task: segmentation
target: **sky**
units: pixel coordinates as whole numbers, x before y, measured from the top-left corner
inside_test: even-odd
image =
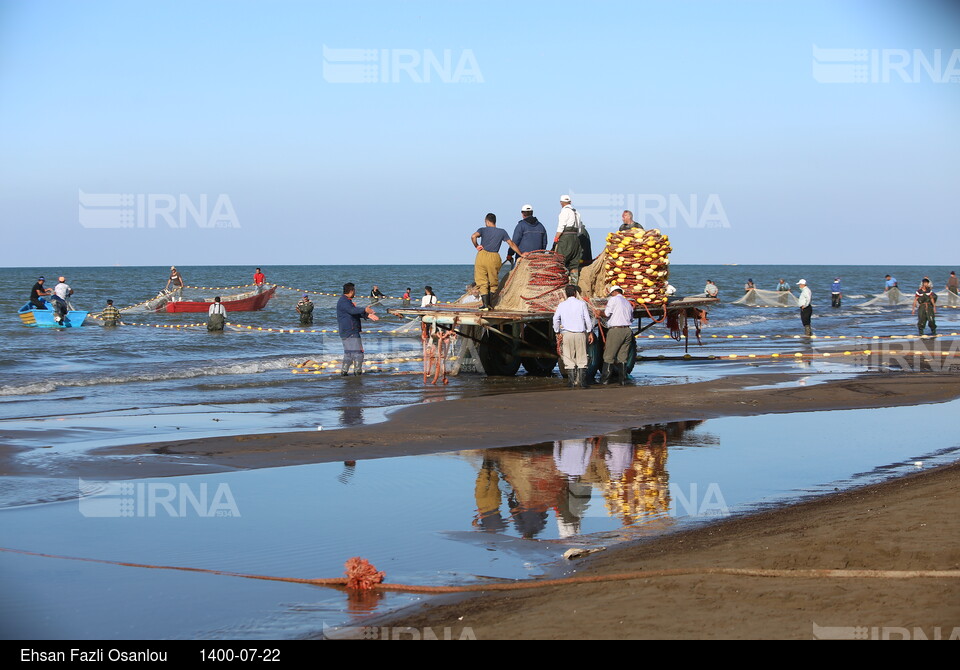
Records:
[[[629,208],[642,223],[671,235],[675,263],[960,265],[960,3],[926,0],[803,1],[453,2],[430,1],[326,2],[0,0],[0,267],[74,266],[471,263],[475,253],[469,238],[490,211],[511,232],[525,203],[553,232],[563,194],[569,194],[597,244]]]

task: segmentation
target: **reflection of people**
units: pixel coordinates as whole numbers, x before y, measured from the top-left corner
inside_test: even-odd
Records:
[[[304,294],[302,300],[297,303],[296,310],[298,312],[300,325],[308,326],[313,324],[313,313],[315,305],[310,299],[308,294]]]
[[[364,358],[364,352],[361,340],[361,319],[380,320],[371,306],[363,308],[358,306],[353,302],[356,292],[354,283],[346,283],[343,287],[343,293],[339,299],[337,306],[337,314],[339,334],[343,345],[344,355],[341,367],[341,376],[348,376],[351,365],[355,368],[353,374],[357,376],[362,374],[362,366]]]
[[[931,279],[924,277],[920,286],[915,294],[913,303],[912,314],[918,314],[918,323],[917,323],[919,335],[923,336],[926,325],[929,323],[931,335],[936,335],[936,295],[932,288]]]
[[[213,303],[208,311],[208,320],[207,325],[208,331],[223,331],[225,324],[225,318],[227,311],[225,307],[221,302],[221,296],[216,296]]]
[[[170,269],[171,273],[165,288],[166,291],[173,285],[174,290],[181,289],[184,287],[184,281],[180,272],[172,265]]]
[[[553,330],[562,338],[561,350],[563,362],[569,378],[570,387],[587,388],[586,369],[588,364],[587,345],[593,342],[593,318],[587,303],[577,297],[578,287],[568,284],[565,288],[566,299],[558,305],[553,318]]]
[[[812,292],[808,287],[805,279],[801,279],[796,283],[800,288],[800,294],[798,300],[798,304],[800,311],[801,322],[804,327],[805,335],[810,336],[813,334],[811,325],[812,311]]]

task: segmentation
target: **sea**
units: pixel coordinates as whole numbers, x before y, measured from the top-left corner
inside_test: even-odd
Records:
[[[409,287],[415,306],[429,284],[442,302],[459,299],[472,279],[472,266],[464,265],[263,266],[268,283],[281,287],[263,311],[228,314],[225,332],[207,332],[204,315],[126,310],[122,327],[40,328],[24,326],[16,314],[40,274],[51,287],[64,274],[76,308],[98,313],[109,298],[121,309],[154,298],[169,276],[167,267],[38,267],[0,269],[0,273],[0,426],[0,446],[15,465],[0,476],[1,547],[58,554],[297,576],[336,576],[337,565],[355,553],[382,557],[393,581],[447,583],[491,577],[523,578],[547,573],[559,550],[539,543],[608,541],[632,525],[653,533],[677,526],[675,514],[653,514],[641,503],[628,515],[596,512],[624,502],[611,496],[609,481],[596,487],[594,513],[571,516],[585,492],[534,508],[514,504],[525,493],[515,473],[551,471],[533,482],[578,480],[591,471],[590,445],[517,445],[522,467],[502,453],[460,452],[457,444],[437,445],[438,456],[285,468],[220,476],[184,476],[131,483],[192,495],[230,485],[219,509],[234,520],[199,518],[93,519],[82,508],[91,495],[111,490],[112,482],[86,482],[63,476],[64,462],[96,463],[99,448],[214,436],[335,429],[384,421],[391,410],[417,404],[465,397],[561,388],[564,379],[523,374],[508,378],[461,374],[444,385],[423,384],[419,332],[409,321],[386,313]],[[719,285],[720,304],[712,306],[698,336],[690,323],[690,342],[676,341],[662,323],[643,331],[631,384],[650,387],[751,373],[791,373],[790,385],[808,385],[858,374],[883,372],[884,363],[862,353],[896,342],[913,349],[917,323],[909,306],[864,305],[881,293],[888,273],[910,294],[927,275],[941,291],[953,267],[888,266],[673,265],[670,278],[679,296],[702,294],[707,279]],[[142,577],[122,568],[0,554],[0,567],[18,585],[0,599],[4,612],[23,611],[26,618],[0,620],[2,637],[140,638],[145,637],[323,637],[328,626],[346,628],[418,599],[392,596],[372,604],[304,594],[301,586],[221,583],[229,578],[186,575]],[[947,423],[912,414],[936,409],[821,413],[859,427],[863,448],[840,460],[804,432],[815,424],[782,418],[766,427],[760,417],[708,421],[702,426],[663,427],[665,448],[672,449],[670,481],[721,477],[730,462],[719,448],[734,443],[760,461],[770,434],[792,435],[798,464],[771,477],[778,464],[741,469],[721,488],[724,506],[746,509],[874,476],[955,459],[960,442]],[[364,323],[366,357],[375,367],[361,381],[302,364],[339,361],[342,351],[335,318],[335,304],[346,281],[356,284],[358,305],[373,304],[382,320]],[[796,308],[736,306],[749,279],[760,289],[775,290],[781,277],[793,287],[803,277],[813,291],[815,341],[805,340]],[[188,298],[240,293],[252,282],[253,266],[180,267]],[[658,439],[654,427],[635,426],[635,434],[618,440],[648,460]],[[479,490],[491,472],[500,473],[504,509],[484,510]],[[942,309],[937,318],[943,347],[956,346],[960,309]],[[924,451],[912,448],[908,434],[893,437],[919,420],[939,427]],[[316,304],[314,326],[301,328],[294,306],[307,292]],[[222,600],[210,610],[191,607],[191,593],[207,588]],[[830,287],[836,278],[842,282],[843,305],[831,308]],[[613,472],[616,450],[604,448],[601,462]],[[117,610],[117,603],[153,603],[144,610]],[[374,284],[388,297],[376,302],[367,297]]]

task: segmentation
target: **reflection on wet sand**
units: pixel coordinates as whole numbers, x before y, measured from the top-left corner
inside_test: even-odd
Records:
[[[560,538],[579,535],[582,521],[589,513],[595,516],[599,513],[589,509],[594,489],[602,494],[607,516],[619,519],[624,527],[670,518],[669,478],[666,468],[668,446],[678,443],[685,431],[699,425],[699,421],[652,425],[586,439],[563,440],[538,446],[483,450],[475,487],[477,511],[472,525],[485,531],[502,532],[512,523],[522,538],[534,539],[547,527],[552,509]]]

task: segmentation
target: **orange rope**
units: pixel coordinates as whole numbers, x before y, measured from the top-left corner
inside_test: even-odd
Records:
[[[33,556],[132,567],[193,572],[260,580],[273,581],[358,590],[371,590],[429,594],[443,594],[471,592],[521,590],[584,583],[595,583],[691,575],[720,575],[749,577],[906,579],[913,578],[960,578],[960,570],[880,570],[858,569],[770,569],[748,568],[679,568],[551,579],[454,586],[430,586],[386,583],[382,582],[384,575],[363,559],[353,558],[346,562],[347,578],[299,578],[270,576],[209,569],[146,564],[48,554],[0,547],[0,551]]]

